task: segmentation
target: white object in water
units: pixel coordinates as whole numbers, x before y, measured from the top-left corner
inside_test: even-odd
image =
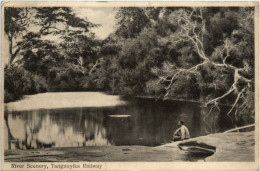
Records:
[[[113,117],[120,118],[130,117],[132,115],[109,115],[109,117]]]

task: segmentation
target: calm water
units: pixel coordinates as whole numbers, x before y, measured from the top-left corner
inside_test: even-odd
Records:
[[[15,102],[5,104],[5,149],[24,149],[39,148],[62,147],[87,146],[106,146],[137,145],[154,146],[169,142],[171,140],[173,132],[177,129],[177,122],[182,119],[190,131],[192,137],[204,135],[213,130],[203,120],[201,107],[195,103],[156,100],[152,99],[136,98],[125,98],[117,96],[111,96],[96,92],[78,92],[74,93],[48,93],[29,96],[22,100]],[[227,118],[219,116],[211,116],[208,121],[214,121],[214,127],[219,127],[218,122],[222,124],[219,132],[229,128],[230,122]],[[112,117],[109,115],[131,115],[128,117]]]

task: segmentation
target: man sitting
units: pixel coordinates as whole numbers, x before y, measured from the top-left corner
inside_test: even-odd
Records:
[[[178,123],[178,127],[179,127],[174,133],[173,137],[173,141],[177,141],[181,140],[188,139],[190,138],[190,134],[188,128],[185,126],[183,121],[179,121]]]

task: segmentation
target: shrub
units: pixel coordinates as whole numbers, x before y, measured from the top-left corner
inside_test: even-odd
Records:
[[[45,92],[48,90],[47,85],[45,81],[42,77],[35,75],[27,71],[21,66],[10,66],[10,67],[4,69],[4,102],[8,102],[20,99],[24,95],[34,94],[38,93]]]

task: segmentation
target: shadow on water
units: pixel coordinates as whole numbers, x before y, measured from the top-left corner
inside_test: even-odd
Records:
[[[124,105],[109,107],[87,107],[55,109],[43,109],[23,111],[16,111],[10,112],[6,110],[5,115],[6,128],[5,137],[10,142],[6,144],[5,149],[28,149],[39,148],[62,147],[98,146],[112,146],[133,145],[156,146],[164,143],[168,143],[172,138],[172,134],[177,128],[177,121],[182,120],[189,129],[192,137],[195,137],[207,134],[205,130],[206,126],[203,122],[201,115],[201,109],[198,104],[186,102],[166,101],[150,99],[136,98],[123,98],[127,103]],[[111,117],[108,115],[122,115],[120,114],[129,115],[132,117]]]

